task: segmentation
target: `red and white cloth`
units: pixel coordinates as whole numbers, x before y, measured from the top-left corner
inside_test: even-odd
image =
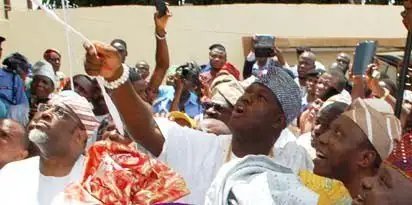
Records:
[[[173,202],[189,193],[185,182],[181,176],[159,161],[124,145],[108,141],[99,141],[89,149],[83,178],[81,182],[69,185],[65,190],[64,197],[65,204],[102,204],[109,205],[113,204],[120,205],[132,204],[147,205],[151,204]]]

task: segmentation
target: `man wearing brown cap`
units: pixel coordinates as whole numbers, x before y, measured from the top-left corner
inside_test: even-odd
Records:
[[[34,157],[28,159],[7,164],[0,172],[0,193],[2,193],[2,204],[16,204],[49,205],[55,196],[62,191],[70,183],[80,179],[82,175],[84,157],[82,156],[88,139],[94,132],[97,128],[98,124],[91,107],[87,100],[76,93],[72,91],[63,91],[51,98],[47,104],[40,104],[38,108],[38,112],[34,117],[28,127],[29,133],[29,139],[40,149],[40,156]]]
[[[363,178],[376,175],[383,160],[387,158],[395,145],[395,140],[399,138],[401,134],[401,130],[400,121],[393,115],[393,111],[389,104],[379,99],[357,99],[351,106],[349,110],[345,112],[339,117],[331,123],[329,129],[318,137],[314,144],[317,153],[314,162],[315,165],[314,172],[319,175],[339,180],[343,182],[350,192],[352,197],[356,197],[359,194],[361,181]]]
[[[240,83],[231,75],[222,75],[213,80],[211,87],[211,94],[212,94],[210,103],[206,103],[206,108],[205,112],[208,117],[216,119],[221,121],[228,125],[230,117],[236,102],[244,93],[244,89]]]
[[[211,97],[210,102],[202,103],[205,109],[203,119],[200,120],[198,124],[198,129],[206,132],[213,133],[219,135],[228,134],[232,134],[228,126],[230,119],[232,113],[236,102],[244,93],[244,89],[241,83],[237,81],[235,77],[231,75],[221,75],[214,79],[212,83],[211,92]]]
[[[378,174],[372,177],[367,177],[363,179],[361,184],[360,193],[354,200],[354,205],[384,205],[388,204],[405,205],[411,204],[412,196],[409,191],[412,190],[412,138],[410,134],[405,134],[395,148],[379,169]]]
[[[411,204],[412,198],[410,191],[412,187],[412,138],[410,134],[405,134],[390,155],[385,161],[375,176],[364,178],[360,186],[360,192],[353,202],[354,205],[371,205],[388,204],[407,205]],[[404,7],[406,11],[402,12],[403,21],[408,30],[411,30],[412,14],[411,16],[412,5],[412,1],[410,0],[404,2]]]

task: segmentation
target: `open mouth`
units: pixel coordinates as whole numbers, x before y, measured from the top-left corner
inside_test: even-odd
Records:
[[[326,157],[322,152],[318,151],[316,153],[316,157],[319,159],[328,159]]]

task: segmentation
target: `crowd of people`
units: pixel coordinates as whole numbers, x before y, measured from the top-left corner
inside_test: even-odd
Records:
[[[253,47],[245,59],[242,74],[227,57],[227,49],[220,43],[209,46],[209,62],[203,66],[192,61],[176,66],[170,66],[166,27],[171,15],[160,16],[156,13],[154,19],[156,48],[154,68],[142,59],[134,65],[125,64],[128,55],[127,44],[123,39],[115,39],[109,44],[101,43],[85,44],[85,56],[84,69],[87,75],[66,76],[61,70],[62,54],[56,49],[46,49],[41,60],[31,63],[22,53],[12,53],[4,58],[0,72],[0,191],[3,204],[170,204],[174,203],[197,204],[377,204],[411,204],[412,183],[412,92],[405,90],[400,119],[394,115],[397,89],[396,83],[379,71],[377,61],[368,66],[364,75],[354,75],[351,55],[342,52],[337,55],[335,63],[325,67],[309,47],[296,48],[298,65],[290,65],[275,44],[270,58],[257,56]],[[412,31],[412,1],[405,1],[405,10],[402,14],[405,27]],[[1,43],[8,39],[0,36],[0,60],[2,55]],[[98,75],[103,78],[103,88],[97,79]],[[120,125],[113,113],[121,115]],[[115,106],[109,106],[108,97]]]

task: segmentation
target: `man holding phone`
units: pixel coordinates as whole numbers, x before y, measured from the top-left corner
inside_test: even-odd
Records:
[[[253,76],[258,77],[262,75],[266,74],[268,68],[270,64],[274,64],[279,67],[283,67],[287,66],[287,63],[281,52],[275,45],[275,37],[267,35],[254,35],[252,38],[252,43],[251,50],[246,59],[244,63],[243,78],[246,79],[253,75]],[[284,69],[293,79],[295,75],[288,69]],[[258,42],[263,40],[265,42]]]
[[[353,85],[352,92],[351,94],[353,99],[366,97],[369,93],[364,90],[368,87],[365,84],[365,80],[364,76],[368,67],[369,64],[373,63],[374,56],[376,51],[377,43],[376,41],[361,41],[357,46],[355,50],[355,54],[353,67],[352,71],[353,75],[352,80],[353,78]],[[376,76],[377,79],[380,76]]]

